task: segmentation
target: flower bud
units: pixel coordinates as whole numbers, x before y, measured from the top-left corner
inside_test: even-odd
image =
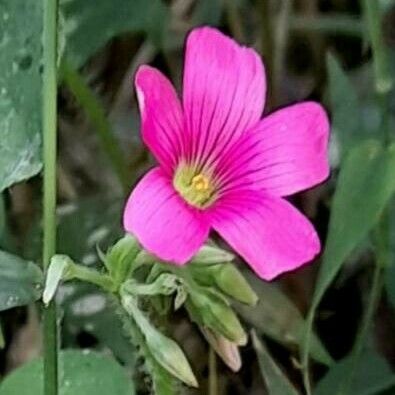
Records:
[[[215,277],[215,281],[218,287],[224,292],[235,299],[243,303],[250,305],[254,305],[258,302],[258,297],[254,291],[239,270],[232,264],[225,264],[220,266],[217,271],[217,275]]]
[[[239,345],[245,345],[247,341],[247,337],[246,334],[233,310],[225,302],[219,295],[207,288],[203,287],[200,287],[195,289],[189,289],[189,297],[187,301],[187,308],[193,319],[199,323],[221,334],[231,341]]]
[[[208,328],[200,327],[201,331],[208,342],[213,348],[223,361],[232,371],[236,372],[240,370],[242,364],[239,350],[238,345],[230,341],[224,337],[220,334],[213,331]]]
[[[234,258],[234,255],[231,253],[218,247],[210,245],[204,245],[193,258],[190,263],[197,264],[207,264],[207,265],[227,262],[231,262]]]

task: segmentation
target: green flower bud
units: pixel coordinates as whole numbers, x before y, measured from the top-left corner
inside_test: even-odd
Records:
[[[227,262],[231,262],[234,258],[234,255],[231,253],[218,247],[210,245],[204,245],[193,258],[190,263],[197,264],[204,264],[208,265]]]
[[[236,315],[229,305],[225,303],[224,299],[208,288],[200,287],[199,288],[189,289],[189,297],[186,304],[192,318],[198,323],[220,333],[231,341],[239,345],[245,345],[247,341],[247,336]]]
[[[219,267],[215,276],[215,281],[218,287],[224,292],[235,299],[243,303],[250,305],[257,305],[258,297],[254,291],[244,277],[236,267],[232,264],[224,264]]]
[[[140,251],[140,247],[136,239],[130,234],[127,234],[117,242],[108,252],[106,256],[106,265],[109,271],[111,276],[116,284],[120,284],[124,282],[130,275],[136,267],[135,259]]]

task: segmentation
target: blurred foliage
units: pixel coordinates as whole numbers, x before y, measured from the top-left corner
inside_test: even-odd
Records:
[[[158,46],[162,45],[162,40],[164,36],[164,30],[167,25],[168,9],[162,0],[153,0],[148,2],[144,0],[114,0],[110,2],[106,0],[96,1],[94,6],[90,3],[83,0],[60,0],[62,31],[66,49],[64,55],[77,68],[81,67],[94,54],[103,47],[113,38],[123,33],[145,33],[150,40]]]
[[[362,356],[356,372],[350,393],[361,395],[372,395],[381,393],[385,390],[395,387],[395,376],[388,364],[383,358],[371,351],[366,351]],[[350,358],[345,358],[332,367],[320,382],[314,392],[314,395],[331,395],[338,392],[338,386],[342,384],[349,373],[350,363]]]
[[[352,289],[351,298],[358,294],[358,303],[365,302],[372,263],[371,234],[385,208],[393,200],[395,173],[394,143],[382,147],[383,126],[377,101],[366,27],[358,2],[347,0],[236,0],[151,0],[98,0],[93,3],[85,0],[61,0],[59,65],[68,65],[68,74],[62,69],[63,84],[60,88],[58,250],[89,268],[100,268],[100,254],[122,235],[120,215],[124,198],[117,184],[127,186],[139,177],[151,163],[138,140],[136,107],[132,97],[132,74],[140,63],[151,63],[173,77],[178,87],[182,69],[182,46],[188,29],[203,24],[214,25],[261,51],[266,62],[268,75],[275,83],[270,86],[269,108],[274,108],[301,99],[326,99],[333,126],[331,145],[332,178],[327,185],[300,196],[298,200],[317,225],[326,241],[315,290],[311,312],[307,323],[300,311],[305,311],[309,302],[314,269],[268,284],[247,276],[259,298],[256,308],[235,304],[244,328],[255,328],[254,346],[258,355],[255,359],[250,347],[240,348],[244,364],[238,376],[231,375],[220,366],[218,372],[223,393],[262,393],[264,384],[269,395],[298,393],[300,382],[293,369],[286,371],[290,358],[298,366],[298,352],[315,316],[318,325],[311,336],[307,351],[312,359],[321,364],[319,370],[314,363],[315,395],[333,394],[348,372],[349,357],[342,354],[354,344],[342,335],[359,322],[359,311],[350,310],[345,318],[338,315],[339,306],[327,312],[326,305],[342,290]],[[41,260],[40,182],[36,178],[21,188],[6,189],[39,173],[41,166],[40,154],[41,106],[40,96],[42,11],[40,0],[0,0],[0,188],[3,192],[0,209],[1,246],[36,262]],[[143,378],[150,373],[155,394],[171,395],[182,389],[152,356],[142,365],[140,346],[132,345],[127,335],[136,336],[136,326],[124,322],[117,313],[119,306],[97,287],[76,281],[59,286],[58,299],[62,313],[62,339],[64,347],[89,348],[112,355],[114,359],[73,351],[63,352],[66,373],[62,393],[132,393],[131,382],[114,360],[120,361],[129,376],[133,376],[139,391],[145,393],[150,386]],[[394,390],[395,342],[393,335],[395,299],[395,216],[392,212],[390,221],[392,258],[385,270],[386,293],[369,340],[376,350],[363,353],[350,390],[351,395],[392,394]],[[215,287],[228,296],[229,283],[219,285],[220,273],[216,268],[206,279],[199,268],[191,265],[191,272],[204,295],[194,303],[206,307],[206,314],[198,313],[189,299],[188,309],[179,311],[170,329],[177,333],[189,312],[203,334],[230,367],[238,367],[238,346],[225,338],[227,328],[210,315],[225,309],[226,303],[207,289]],[[33,262],[0,251],[0,311],[32,303],[41,296],[42,273]],[[34,362],[7,377],[0,387],[0,395],[29,392],[40,394],[41,364]],[[8,354],[24,329],[19,316],[21,309],[14,309],[1,321],[0,346],[5,339],[6,350],[0,357],[4,372]],[[188,323],[186,339],[180,340],[200,380],[208,362],[198,332]],[[380,0],[384,31],[395,71],[394,38],[395,0]],[[154,301],[158,314],[169,310],[170,302],[164,295],[141,297]],[[394,130],[395,95],[390,94],[389,129]],[[341,336],[335,339],[329,323],[333,319]],[[211,330],[224,331],[220,336],[207,330],[203,324],[211,324]],[[115,172],[100,158],[108,155]],[[255,376],[259,366],[264,380]],[[204,381],[199,393],[207,393]],[[335,364],[331,356],[341,357]]]

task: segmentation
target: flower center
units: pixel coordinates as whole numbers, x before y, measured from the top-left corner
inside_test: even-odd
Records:
[[[214,184],[213,186],[212,178],[208,173],[198,172],[192,167],[184,165],[180,165],[177,169],[174,176],[173,183],[174,187],[181,196],[191,205],[200,208],[205,208],[212,204],[216,196],[216,189]]]

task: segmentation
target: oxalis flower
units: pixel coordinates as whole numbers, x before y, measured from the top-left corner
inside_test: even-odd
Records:
[[[146,250],[164,260],[177,265],[185,264],[197,251],[209,236],[210,229],[217,231],[228,244],[245,259],[259,277],[269,280],[284,272],[292,270],[311,260],[320,250],[319,238],[310,222],[284,198],[321,182],[327,178],[329,171],[327,149],[329,126],[325,111],[319,104],[312,102],[299,103],[279,110],[262,118],[266,89],[264,68],[260,58],[254,50],[241,46],[212,27],[196,28],[189,34],[186,45],[182,102],[167,78],[154,68],[144,65],[138,69],[135,81],[142,122],[142,138],[160,164],[145,175],[130,195],[124,211],[124,226],[127,232],[133,233]]]

